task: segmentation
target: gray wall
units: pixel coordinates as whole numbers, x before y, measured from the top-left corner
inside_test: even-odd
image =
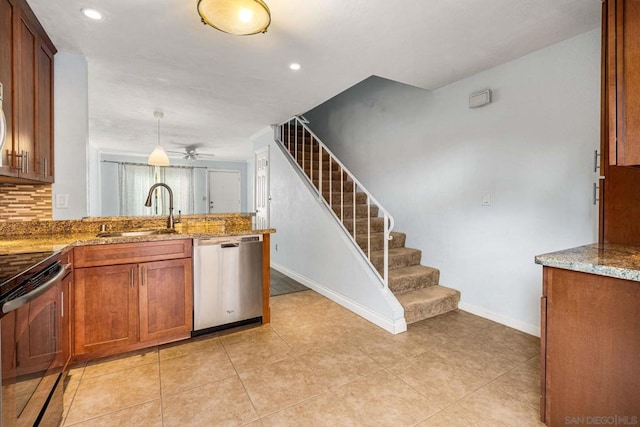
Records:
[[[422,263],[441,269],[441,284],[462,290],[462,308],[531,333],[539,333],[539,298],[541,294],[542,268],[534,264],[534,255],[595,242],[597,238],[597,209],[592,203],[592,186],[597,177],[593,170],[593,151],[599,147],[600,77],[600,30],[595,30],[431,92],[373,77],[304,114],[313,130],[328,145],[396,219],[396,231],[408,232],[407,246],[422,249]],[[488,88],[494,92],[494,103],[477,109],[468,109],[468,97],[471,93]],[[481,204],[484,193],[491,193],[491,207]]]
[[[85,56],[63,52],[58,52],[54,57],[54,133],[55,148],[54,152],[55,182],[52,187],[53,197],[53,220],[79,219],[88,215],[87,157],[88,125],[88,71]],[[56,207],[56,195],[66,196],[68,200],[68,207]]]

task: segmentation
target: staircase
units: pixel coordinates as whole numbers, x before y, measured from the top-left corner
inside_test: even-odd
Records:
[[[384,286],[388,286],[404,309],[406,323],[409,324],[456,309],[460,298],[459,291],[439,285],[440,270],[420,264],[422,254],[420,250],[405,247],[406,234],[392,231],[393,219],[385,212],[380,218],[381,208],[366,190],[297,116],[276,128],[276,140],[291,157],[292,162],[297,165],[334,213],[336,218],[378,274]],[[387,253],[388,264],[385,261],[385,249]],[[385,233],[390,237],[385,239]]]

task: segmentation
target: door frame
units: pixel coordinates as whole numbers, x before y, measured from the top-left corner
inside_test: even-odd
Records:
[[[256,219],[258,213],[257,209],[258,205],[258,156],[266,153],[266,189],[265,187],[266,195],[265,200],[266,204],[265,208],[266,214],[266,222],[267,228],[270,227],[270,204],[271,200],[270,193],[270,146],[268,145],[255,151],[254,158],[254,210],[256,214]],[[257,219],[256,221],[256,227],[257,225]]]

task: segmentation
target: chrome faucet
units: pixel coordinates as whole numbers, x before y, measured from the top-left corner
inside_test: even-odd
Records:
[[[152,185],[149,191],[148,196],[144,205],[147,207],[151,207],[152,202],[151,201],[152,194],[154,190],[158,187],[163,187],[167,189],[169,194],[169,215],[167,223],[167,229],[175,229],[174,225],[173,206],[173,193],[171,189],[167,184],[163,183],[157,183]]]

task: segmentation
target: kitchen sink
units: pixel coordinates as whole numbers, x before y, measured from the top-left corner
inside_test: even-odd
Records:
[[[102,237],[106,238],[113,237],[128,237],[145,236],[154,235],[171,234],[176,233],[176,229],[161,229],[157,230],[135,231],[108,232],[99,232],[96,237]]]

